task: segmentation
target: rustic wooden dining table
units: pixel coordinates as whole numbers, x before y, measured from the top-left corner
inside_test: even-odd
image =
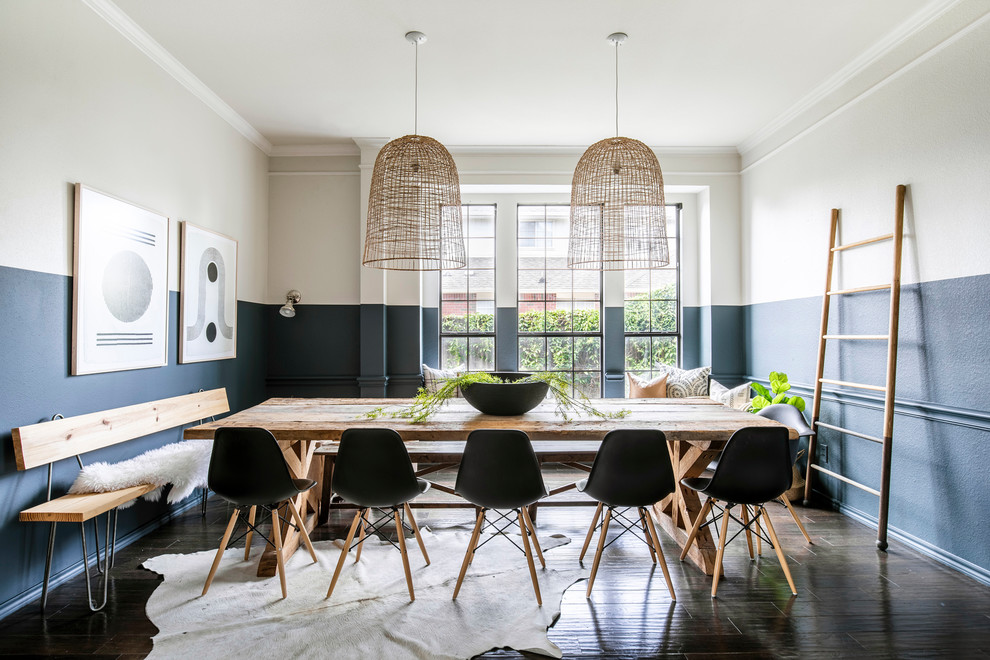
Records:
[[[590,402],[602,412],[629,411],[623,418],[607,419],[579,414],[565,420],[555,414],[553,402],[547,401],[525,415],[505,417],[480,414],[461,399],[453,399],[429,419],[418,424],[404,418],[367,418],[367,414],[380,406],[393,411],[412,402],[408,399],[274,398],[219,420],[186,429],[183,436],[188,439],[209,439],[221,427],[262,427],[271,431],[280,444],[293,476],[324,481],[323,457],[315,451],[322,443],[337,441],[347,428],[389,427],[397,431],[404,441],[463,441],[474,429],[497,428],[524,430],[534,441],[576,441],[601,440],[608,431],[625,428],[654,428],[665,432],[678,486],[675,492],[651,508],[656,521],[682,548],[702,506],[698,492],[679,486],[680,479],[700,475],[737,429],[749,426],[778,426],[777,422],[724,406],[708,398],[668,399],[598,399]],[[716,545],[707,528],[703,528],[686,557],[710,576],[714,571]],[[319,487],[300,495],[295,502],[310,529],[317,525],[324,487]],[[274,551],[267,549],[259,565],[258,576],[275,575]],[[299,534],[287,525],[283,547],[289,555],[299,546]],[[797,430],[790,429],[790,438],[797,438]]]

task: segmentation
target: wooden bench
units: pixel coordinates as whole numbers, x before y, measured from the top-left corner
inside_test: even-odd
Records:
[[[67,418],[57,415],[52,421],[11,429],[17,468],[23,470],[48,465],[47,501],[20,512],[19,520],[31,522],[47,522],[51,523],[41,605],[42,612],[46,605],[56,529],[58,522],[81,523],[83,562],[90,608],[95,612],[105,607],[116,536],[117,507],[156,489],[157,485],[145,484],[102,493],[68,494],[52,499],[52,463],[74,456],[82,469],[81,454],[114,445],[229,412],[225,388],[211,390]],[[85,522],[107,513],[103,567],[100,567],[99,533],[95,534],[97,567],[104,576],[102,604],[93,604],[85,527]]]

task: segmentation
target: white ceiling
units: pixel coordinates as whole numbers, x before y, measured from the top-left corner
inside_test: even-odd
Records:
[[[614,31],[628,32],[629,39],[619,52],[619,131],[656,147],[730,147],[739,145],[893,33],[934,0],[594,0],[254,0],[114,0],[119,8],[275,146],[349,143],[353,137],[394,137],[413,132],[414,48],[402,36],[411,29],[425,32],[430,40],[419,48],[419,131],[450,145],[585,145],[614,133],[614,53],[605,36]]]

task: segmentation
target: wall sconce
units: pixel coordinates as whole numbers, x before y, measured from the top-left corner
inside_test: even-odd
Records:
[[[290,318],[294,317],[296,313],[294,305],[299,303],[301,299],[301,293],[297,290],[290,290],[286,295],[286,303],[280,308],[279,312],[283,317]]]

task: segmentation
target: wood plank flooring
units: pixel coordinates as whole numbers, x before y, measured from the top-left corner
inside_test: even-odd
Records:
[[[808,546],[782,506],[774,506],[771,511],[800,594],[792,599],[772,550],[764,544],[764,557],[750,562],[742,535],[729,546],[718,600],[710,599],[710,580],[692,565],[678,562],[676,545],[661,532],[661,539],[679,600],[671,604],[661,573],[651,562],[645,545],[627,535],[606,550],[591,599],[586,599],[583,581],[564,593],[561,616],[549,633],[567,658],[826,658],[990,658],[990,589],[893,541],[887,554],[874,549],[874,531],[836,513],[797,507],[816,545]],[[82,575],[52,591],[47,616],[40,616],[36,602],[0,621],[0,655],[28,657],[141,658],[151,651],[155,628],[145,617],[144,605],[161,578],[139,566],[143,560],[164,553],[215,549],[229,515],[227,505],[214,496],[204,520],[197,506],[118,553],[107,610],[92,615],[85,604],[85,587]],[[543,533],[566,533],[573,543],[554,551],[555,561],[576,561],[593,510],[586,507],[541,509],[536,523]],[[470,524],[474,512],[466,509],[418,509],[420,525]],[[318,529],[313,540],[343,536],[352,512],[334,513],[329,525]],[[510,658],[535,657],[498,649],[485,657]]]

